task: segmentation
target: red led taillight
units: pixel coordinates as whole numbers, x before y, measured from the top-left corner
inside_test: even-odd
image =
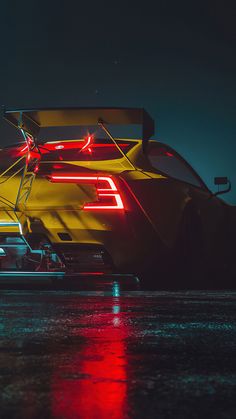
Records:
[[[50,175],[50,181],[56,183],[69,183],[88,184],[92,184],[96,187],[97,195],[98,199],[94,202],[90,202],[86,203],[83,207],[84,210],[124,210],[124,205],[122,199],[116,185],[114,181],[111,177],[105,176],[94,176],[58,175]]]

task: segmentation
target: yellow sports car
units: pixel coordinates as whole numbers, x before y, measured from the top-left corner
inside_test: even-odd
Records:
[[[153,271],[175,271],[180,264],[187,269],[195,269],[207,263],[209,267],[229,265],[231,256],[230,250],[236,230],[233,221],[235,209],[218,198],[217,194],[225,192],[212,193],[191,166],[173,148],[149,138],[154,134],[154,122],[144,109],[110,108],[75,108],[69,109],[57,109],[4,111],[4,118],[19,129],[23,136],[23,142],[3,148],[0,152],[0,241],[1,271],[65,272],[70,273],[133,273],[139,275]],[[142,124],[142,139],[120,139],[113,137],[110,125],[125,125]],[[218,185],[228,183],[227,178],[215,178]],[[81,126],[88,130],[82,138],[78,133]]]

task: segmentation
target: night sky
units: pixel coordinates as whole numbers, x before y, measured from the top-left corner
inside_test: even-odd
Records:
[[[0,82],[1,102],[8,108],[19,108],[65,106],[126,106],[145,107],[156,120],[156,138],[171,145],[190,162],[210,188],[214,190],[213,177],[228,175],[233,185],[231,193],[223,196],[226,201],[236,204],[236,117],[236,2],[220,1],[177,1],[172,0],[135,2],[71,1],[12,1],[2,0],[0,18],[1,40],[1,73]],[[2,145],[15,141],[18,137],[14,129],[1,122],[0,131]]]

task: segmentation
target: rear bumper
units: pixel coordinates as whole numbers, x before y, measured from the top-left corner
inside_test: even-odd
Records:
[[[96,253],[98,248],[104,251],[106,262],[103,268],[96,267],[92,270],[107,272],[139,272],[143,265],[152,253],[162,252],[163,244],[149,222],[140,211],[131,211],[111,212],[105,214],[101,212],[93,213],[89,212],[61,211],[50,213],[41,213],[39,219],[36,223],[32,222],[31,227],[31,234],[43,234],[47,237],[58,254],[61,255],[66,248],[69,253],[71,251],[80,258],[83,252],[88,260],[88,264],[82,262],[80,271],[91,271],[89,259],[86,255],[86,249],[94,248]]]

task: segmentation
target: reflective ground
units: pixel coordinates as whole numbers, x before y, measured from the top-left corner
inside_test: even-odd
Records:
[[[119,286],[115,282],[112,292],[92,291],[48,291],[0,290],[0,418],[87,418],[115,418],[236,418],[236,291],[147,292],[137,291],[120,293]]]

